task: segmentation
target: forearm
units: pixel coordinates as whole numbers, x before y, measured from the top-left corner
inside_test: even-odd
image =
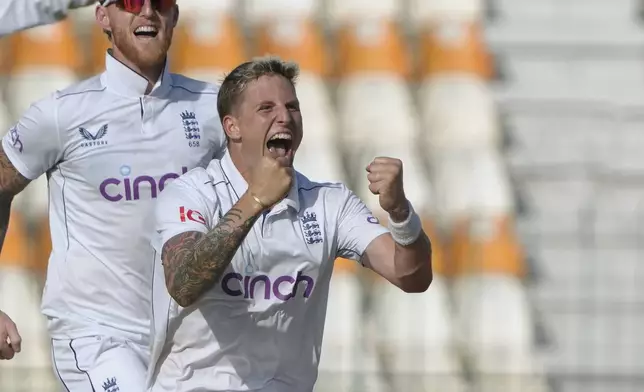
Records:
[[[162,257],[165,269],[166,282],[169,292],[179,305],[186,307],[192,305],[199,297],[219,280],[230,263],[238,248],[261,213],[262,209],[249,194],[244,194],[240,199],[220,220],[216,227],[207,234],[192,232],[179,235],[168,241],[164,247]]]
[[[400,282],[402,286],[410,291],[422,291],[426,290],[433,278],[431,262],[431,243],[426,234],[422,231],[417,240],[412,244],[405,246],[395,243],[394,258],[394,274]]]
[[[4,0],[0,6],[0,36],[6,35],[32,27],[52,23],[65,17],[70,5],[70,0]]]
[[[431,243],[427,235],[420,227],[420,221],[412,210],[408,202],[398,208],[390,212],[390,219],[394,225],[399,225],[403,222],[408,221],[410,225],[417,227],[420,231],[418,237],[411,243],[404,245],[399,243],[394,240],[394,274],[403,289],[414,292],[421,291],[425,291],[429,286],[433,278],[431,263]]]

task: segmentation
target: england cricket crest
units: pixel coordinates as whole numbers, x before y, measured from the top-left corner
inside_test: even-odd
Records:
[[[185,111],[180,114],[181,116],[184,129],[185,136],[188,141],[190,147],[199,147],[200,135],[200,130],[198,121],[197,121],[195,113],[190,111]]]

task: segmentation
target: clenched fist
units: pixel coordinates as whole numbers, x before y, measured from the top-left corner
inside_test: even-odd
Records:
[[[7,359],[12,359],[16,353],[20,352],[21,348],[21,338],[14,322],[4,313],[0,310],[0,360]]]
[[[291,187],[293,180],[293,170],[291,167],[283,166],[275,159],[264,155],[252,169],[248,188],[251,193],[260,200],[262,205],[266,208],[270,208],[284,198],[288,193]]]
[[[404,221],[407,217],[409,213],[409,208],[403,187],[403,168],[402,161],[398,159],[386,157],[377,157],[367,166],[366,170],[368,173],[367,178],[369,182],[369,189],[374,195],[378,195],[380,205],[390,216],[392,220],[399,222]]]

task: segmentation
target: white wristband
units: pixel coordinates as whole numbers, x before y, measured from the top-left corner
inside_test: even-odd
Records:
[[[422,224],[419,216],[417,215],[412,206],[408,200],[409,212],[408,217],[402,222],[394,222],[389,216],[388,224],[388,228],[395,242],[401,245],[406,246],[415,242],[418,238],[422,230]]]

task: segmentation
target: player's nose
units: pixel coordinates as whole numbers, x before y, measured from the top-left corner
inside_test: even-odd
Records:
[[[146,17],[150,17],[154,15],[154,13],[153,0],[145,0],[144,4],[143,5],[139,14],[139,16]]]
[[[277,109],[276,118],[276,122],[281,125],[284,125],[289,124],[293,121],[293,117],[291,112],[287,107],[283,106],[279,106]]]

